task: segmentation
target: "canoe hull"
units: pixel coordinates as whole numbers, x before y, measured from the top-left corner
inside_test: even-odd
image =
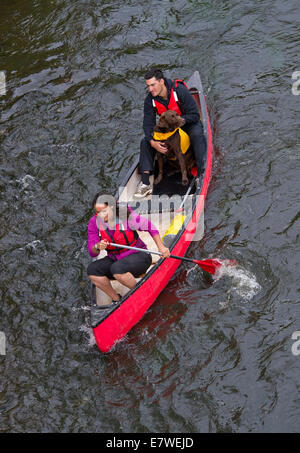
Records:
[[[143,316],[169,282],[172,277],[181,263],[180,260],[170,258],[165,260],[160,259],[156,266],[152,268],[133,290],[131,290],[118,307],[114,309],[97,325],[93,327],[94,337],[99,350],[104,353],[109,352],[117,342],[124,338],[128,332]],[[204,220],[204,204],[207,192],[211,174],[213,145],[212,144],[212,137],[209,119],[199,73],[196,71],[190,80],[193,88],[197,89],[199,96],[199,108],[201,108],[201,116],[207,143],[206,165],[204,173],[198,182],[197,188],[194,198],[194,206],[192,214],[184,230],[180,232],[171,251],[174,255],[184,256],[190,244],[196,235],[198,241],[203,236]]]

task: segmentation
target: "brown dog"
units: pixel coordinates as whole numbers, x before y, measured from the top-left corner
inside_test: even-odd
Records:
[[[168,110],[162,114],[154,128],[154,132],[153,139],[163,142],[168,149],[167,153],[163,155],[162,153],[157,152],[159,172],[157,177],[154,182],[154,184],[158,184],[163,179],[163,164],[164,156],[168,159],[175,170],[181,171],[182,177],[182,185],[188,185],[189,181],[186,173],[195,165],[195,160],[191,149],[189,145],[188,135],[179,131],[178,128],[181,128],[185,124],[185,120],[175,112],[171,110]],[[185,139],[185,149],[183,149],[183,142],[181,136],[181,134],[186,136]]]

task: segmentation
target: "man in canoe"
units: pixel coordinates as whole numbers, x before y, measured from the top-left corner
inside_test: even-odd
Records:
[[[165,78],[161,70],[154,69],[147,72],[145,75],[146,84],[149,92],[144,101],[144,109],[143,128],[145,135],[141,142],[140,149],[139,170],[141,174],[141,181],[135,194],[135,198],[142,198],[152,193],[152,188],[149,181],[149,176],[153,173],[154,167],[154,159],[156,151],[163,154],[167,152],[165,145],[161,142],[153,140],[153,129],[156,123],[156,114],[160,115],[167,110],[174,110],[185,119],[186,123],[182,128],[189,136],[194,153],[199,176],[202,169],[202,159],[205,154],[206,144],[206,140],[204,135],[199,113],[197,106],[192,96],[183,81],[179,80],[173,80]]]
[[[111,284],[111,279],[116,279],[122,284],[131,289],[136,285],[136,277],[145,273],[152,263],[152,259],[149,253],[111,246],[111,242],[117,244],[140,248],[147,250],[146,244],[139,237],[137,231],[148,231],[157,245],[158,251],[162,253],[162,257],[166,258],[170,256],[170,252],[168,248],[163,245],[158,231],[154,225],[147,219],[138,215],[129,207],[125,208],[126,211],[124,216],[124,211],[120,213],[120,206],[115,204],[114,198],[110,194],[97,193],[92,203],[95,212],[88,225],[88,250],[91,257],[96,258],[100,251],[106,249],[108,255],[103,258],[91,262],[87,269],[88,276],[94,284],[111,298],[113,303],[117,303],[120,299],[120,295],[116,293]],[[106,304],[100,308],[107,308]],[[125,217],[124,220],[120,218]]]

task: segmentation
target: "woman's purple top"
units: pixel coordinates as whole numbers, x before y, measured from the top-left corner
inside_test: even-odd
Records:
[[[130,217],[124,224],[125,229],[129,229],[141,231],[148,231],[152,237],[158,235],[159,233],[156,227],[146,218],[136,214],[134,211],[131,211]],[[93,253],[92,247],[101,240],[99,234],[99,230],[97,224],[97,217],[95,214],[90,220],[88,226],[88,249],[90,256],[95,257],[99,255]],[[113,256],[119,260],[133,253],[138,253],[134,250],[126,250],[118,254]],[[135,246],[135,247],[147,249],[146,245],[139,237]],[[103,222],[104,226],[105,226],[110,234],[113,234],[113,230],[110,229],[105,222]],[[112,256],[108,251],[108,256],[112,258]]]

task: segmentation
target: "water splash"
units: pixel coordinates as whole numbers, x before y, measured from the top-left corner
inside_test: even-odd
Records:
[[[92,347],[96,345],[96,341],[94,336],[93,329],[84,325],[80,326],[79,330],[87,334],[88,338],[88,347]]]
[[[78,307],[72,307],[71,310],[75,312],[75,311],[79,311],[81,310],[86,311],[90,311],[91,309],[91,307],[89,306],[82,306]]]
[[[194,270],[194,269],[198,269],[199,267],[197,264],[196,265],[189,269],[187,271],[186,275],[188,276],[190,272]]]
[[[84,254],[86,247],[86,241],[84,241],[80,249],[81,250],[76,251],[75,255],[74,256],[75,259],[78,259],[83,252]]]
[[[20,184],[23,190],[27,188],[34,182],[35,182],[35,178],[32,176],[28,174],[26,174],[23,178],[17,179],[16,182]]]
[[[235,291],[243,300],[250,301],[261,289],[261,285],[258,283],[254,274],[238,265],[234,265],[228,260],[224,260],[222,265],[217,271],[213,278],[216,281],[225,276],[232,278],[232,283],[231,290]]]
[[[20,248],[20,250],[26,250],[32,252],[36,252],[42,245],[42,241],[38,240],[33,240],[25,245],[23,249],[23,247]]]
[[[213,281],[214,283],[224,277],[228,277],[232,280],[230,289],[227,291],[229,299],[232,291],[238,294],[242,299],[246,301],[250,301],[261,289],[261,285],[257,281],[255,275],[249,271],[243,268],[234,260],[219,260],[221,266],[217,268],[215,274],[212,275]],[[196,269],[200,269],[198,265],[195,265],[187,271],[187,276]]]

